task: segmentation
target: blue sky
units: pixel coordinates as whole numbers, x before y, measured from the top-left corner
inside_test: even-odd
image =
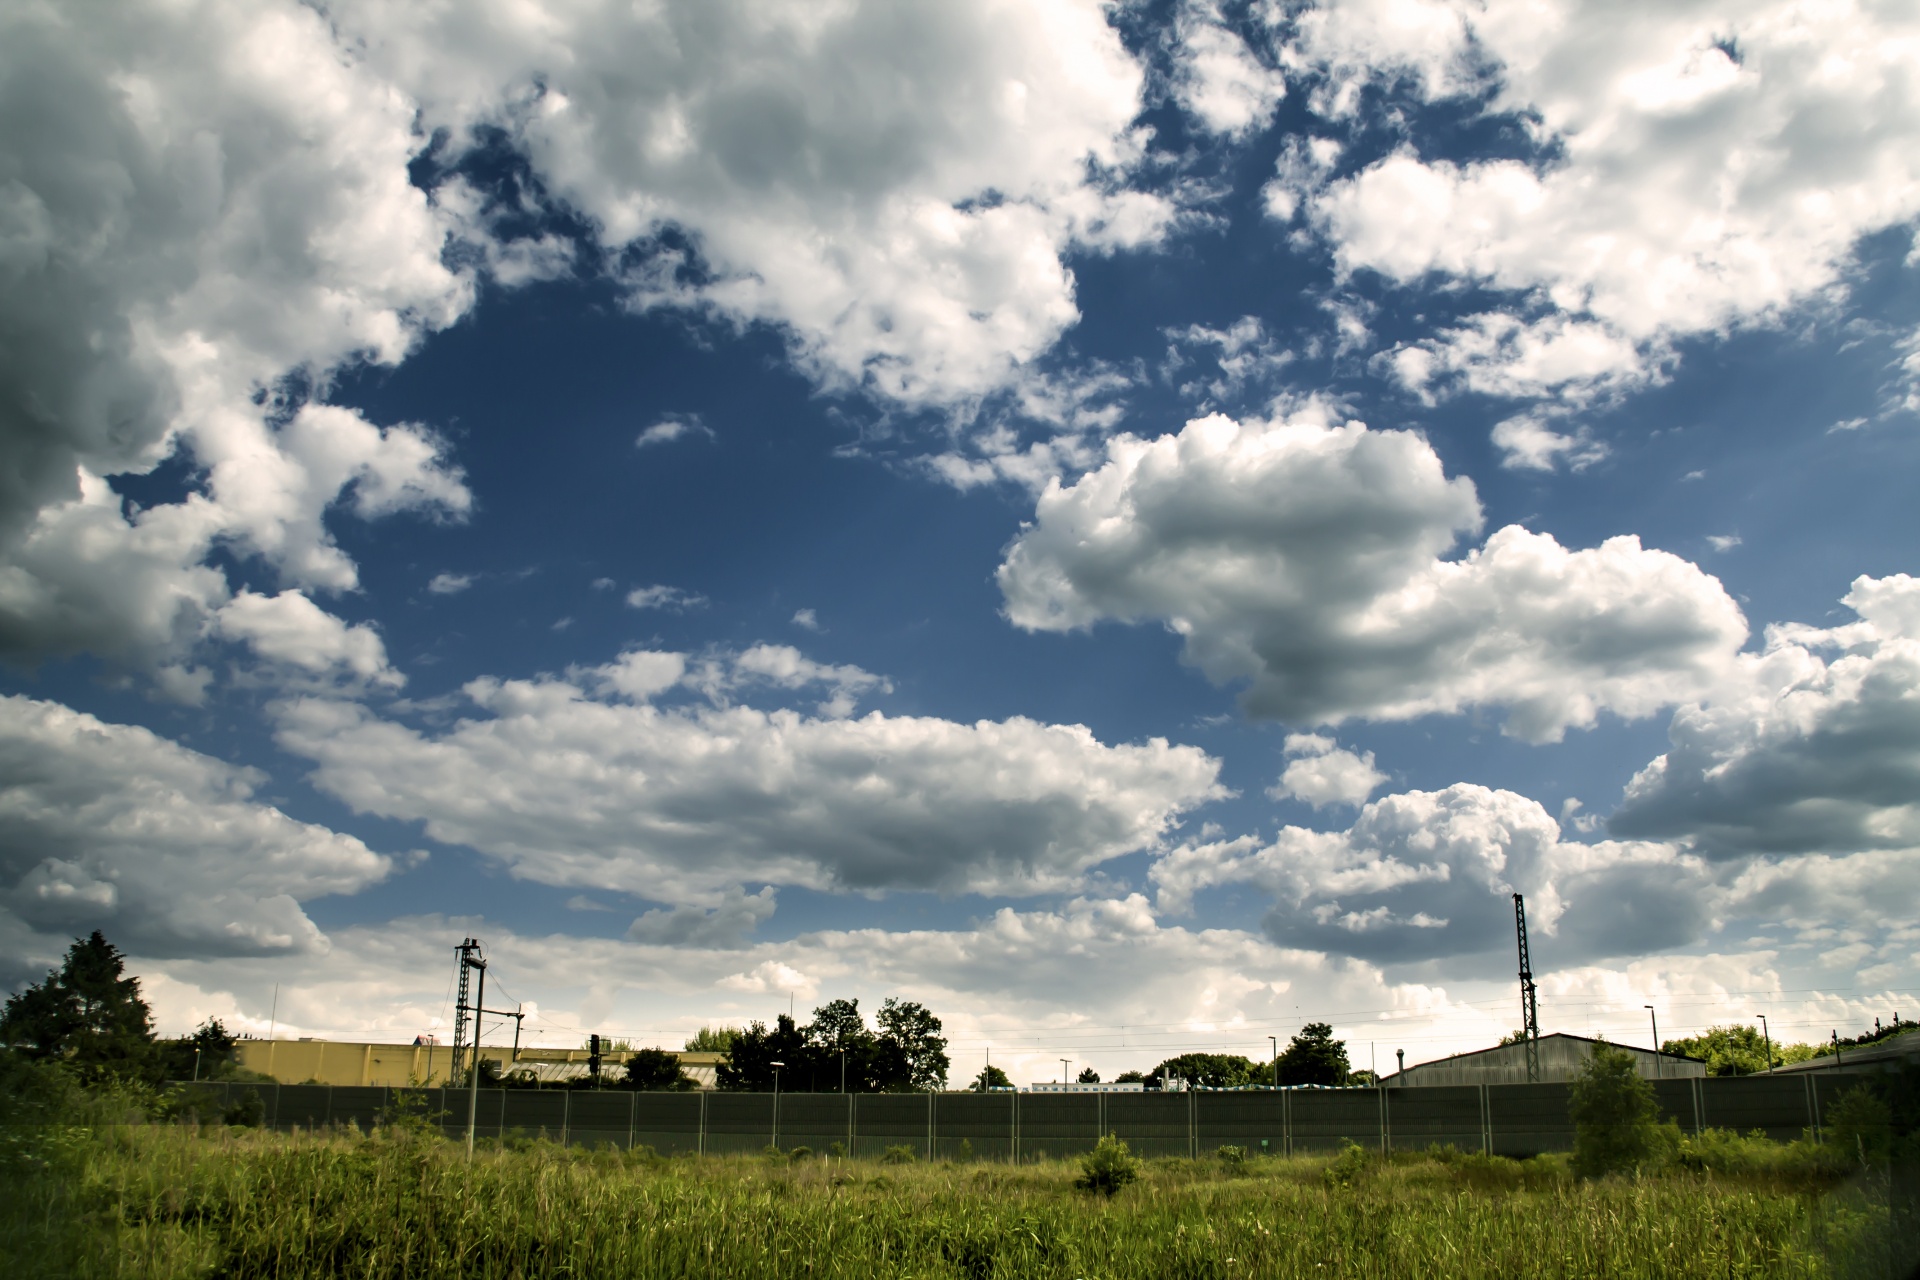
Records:
[[[1363,1062],[1479,1046],[1515,1023],[1510,894],[1527,894],[1546,1029],[1639,1036],[1647,1003],[1674,1034],[1764,1013],[1796,1040],[1920,1007],[1920,584],[1912,580],[1920,404],[1920,22],[1894,5],[1271,4],[784,4],[305,6],[260,1],[2,14],[0,420],[12,462],[0,484],[0,976],[17,987],[96,926],[129,951],[169,1031],[215,1015],[257,1033],[399,1038],[446,1027],[451,945],[474,933],[541,1042],[600,1032],[650,1044],[839,997],[921,999],[947,1020],[959,1072],[985,1054],[1037,1078],[1066,1055],[1110,1073],[1192,1047],[1258,1054],[1309,1020],[1332,1020]]]

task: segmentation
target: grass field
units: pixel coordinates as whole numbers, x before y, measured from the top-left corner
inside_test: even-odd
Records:
[[[1776,1168],[1724,1173],[1678,1170],[1649,1178],[1577,1183],[1554,1157],[1525,1162],[1454,1156],[1310,1158],[1144,1162],[1139,1179],[1110,1198],[1074,1188],[1079,1164],[937,1164],[750,1157],[663,1160],[647,1153],[587,1152],[534,1143],[483,1152],[469,1165],[461,1147],[415,1133],[290,1135],[163,1125],[95,1126],[10,1135],[8,1193],[0,1217],[0,1254],[19,1260],[11,1274],[135,1277],[669,1277],[1429,1277],[1738,1277],[1872,1274],[1840,1261],[1876,1228],[1872,1198],[1854,1188]]]

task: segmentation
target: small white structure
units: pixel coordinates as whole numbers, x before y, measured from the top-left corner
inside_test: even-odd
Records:
[[[1572,1081],[1589,1060],[1596,1046],[1605,1045],[1635,1057],[1639,1075],[1650,1080],[1705,1077],[1706,1062],[1686,1056],[1564,1033],[1552,1033],[1538,1037],[1539,1083]],[[1382,1080],[1384,1087],[1415,1087],[1527,1083],[1526,1044],[1516,1042],[1411,1066]]]
[[[1082,1083],[1039,1082],[1029,1085],[1026,1091],[1032,1093],[1075,1093],[1086,1094],[1143,1092],[1145,1086],[1139,1082],[1115,1083]]]

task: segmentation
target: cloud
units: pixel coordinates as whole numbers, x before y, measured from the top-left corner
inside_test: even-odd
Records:
[[[695,905],[683,905],[663,910],[650,910],[633,921],[626,934],[629,941],[659,946],[714,947],[736,946],[775,913],[776,903],[773,889],[766,888],[751,896],[738,889],[731,890],[715,908],[705,908]]]
[[[1505,469],[1553,471],[1564,462],[1568,469],[1578,472],[1605,458],[1609,451],[1605,445],[1593,440],[1588,429],[1583,427],[1571,433],[1557,432],[1549,424],[1550,419],[1538,414],[1523,414],[1501,421],[1492,429],[1491,440],[1502,452],[1501,464]]]
[[[631,590],[626,597],[626,605],[636,609],[657,609],[674,612],[681,612],[708,604],[706,596],[669,586],[656,584]]]
[[[1405,147],[1349,175],[1311,187],[1307,207],[1343,272],[1372,271],[1407,286],[1437,275],[1514,293],[1521,305],[1501,305],[1421,343],[1436,378],[1497,395],[1582,394],[1657,377],[1674,338],[1772,319],[1837,284],[1860,237],[1920,214],[1920,81],[1912,53],[1920,22],[1907,8],[1843,2],[1816,9],[1784,0],[1632,8],[1591,0],[1546,9],[1522,3],[1467,4],[1462,0],[1338,0],[1297,16],[1284,63],[1317,81],[1312,101],[1329,124],[1356,121],[1363,87],[1371,83],[1430,102],[1487,94],[1491,110],[1524,120],[1544,160],[1493,159],[1457,165]]]
[[[1289,760],[1278,783],[1267,794],[1274,799],[1291,797],[1309,802],[1316,810],[1331,804],[1360,805],[1387,777],[1376,769],[1372,751],[1358,754],[1338,747],[1334,740],[1320,735],[1292,734],[1286,739],[1285,750]]]
[[[366,623],[350,626],[321,609],[299,591],[288,590],[271,597],[243,590],[221,609],[216,620],[221,635],[248,644],[262,659],[315,676],[327,676],[339,672],[359,680],[394,688],[405,684],[405,676],[389,667],[384,646],[376,631]]]
[[[1847,853],[1920,847],[1920,596],[1920,582],[1904,574],[1883,578],[1859,577],[1843,600],[1860,620],[1826,630],[1787,624],[1769,628],[1764,652],[1744,656],[1711,696],[1677,709],[1669,726],[1670,749],[1635,775],[1607,825],[1616,835],[1683,840],[1713,858],[1732,858],[1752,854]]]
[[[715,438],[715,434],[696,414],[669,415],[643,430],[636,439],[635,444],[639,449],[667,444],[691,435],[703,436],[709,439]]]
[[[997,574],[1010,620],[1025,629],[1065,631],[1107,621],[1161,620],[1183,638],[1183,657],[1216,682],[1249,681],[1241,702],[1250,715],[1329,725],[1353,718],[1397,719],[1487,705],[1507,708],[1506,732],[1533,742],[1558,740],[1568,727],[1591,725],[1602,710],[1634,718],[1700,693],[1727,665],[1746,635],[1745,622],[1718,582],[1688,562],[1620,536],[1587,550],[1565,550],[1551,536],[1508,525],[1459,559],[1442,559],[1461,534],[1479,529],[1482,512],[1470,481],[1447,478],[1430,444],[1412,433],[1303,421],[1241,424],[1215,414],[1152,442],[1125,435],[1110,443],[1107,462],[1069,487],[1054,481],[1038,500],[1034,522],[1012,543]]]
[[[419,424],[375,425],[346,409],[304,401],[297,386],[322,387],[347,363],[397,364],[425,333],[452,322],[471,305],[475,280],[445,252],[468,228],[407,176],[420,142],[412,105],[340,48],[319,12],[295,4],[80,2],[10,10],[0,21],[0,146],[9,178],[0,202],[8,235],[0,256],[0,437],[12,462],[0,489],[0,646],[20,660],[89,651],[123,666],[153,669],[181,660],[227,596],[225,576],[206,562],[214,547],[259,557],[295,587],[349,590],[357,572],[325,528],[330,511],[372,518],[406,510],[457,519],[471,500],[440,439]],[[146,472],[170,456],[190,461],[192,494],[143,510],[119,503],[101,477]]]
[[[321,895],[356,892],[384,878],[392,864],[354,838],[293,819],[251,796],[267,777],[187,749],[139,727],[111,724],[48,701],[0,696],[0,931],[10,952],[22,948],[21,934],[62,937],[100,927],[122,947],[150,956],[218,956],[322,953],[328,944],[299,903]]]
[[[1197,749],[1152,741],[1107,747],[1083,727],[1045,725],[1021,718],[968,725],[924,717],[819,718],[733,705],[660,706],[594,698],[588,688],[619,689],[641,665],[629,655],[618,663],[564,680],[475,680],[465,687],[476,713],[435,734],[415,729],[350,702],[310,696],[277,706],[278,744],[315,763],[314,784],[361,812],[423,823],[433,839],[477,848],[524,877],[556,885],[619,890],[674,904],[715,905],[734,886],[748,883],[836,890],[917,889],[1016,894],[1071,890],[1098,863],[1156,845],[1183,813],[1221,795],[1216,762]],[[649,688],[665,678],[665,668],[640,682]]]
[[[429,581],[427,589],[431,593],[439,595],[450,595],[462,592],[469,588],[475,579],[470,574],[458,574],[444,571],[437,574]]]
[[[1724,535],[1707,535],[1707,541],[1714,551],[1724,553],[1742,545],[1744,540],[1737,534],[1728,534]]]
[[[1180,105],[1211,133],[1241,137],[1265,126],[1287,91],[1283,74],[1262,64],[1243,39],[1224,22],[1219,5],[1205,0],[1194,0],[1182,6],[1176,18],[1175,96]]]
[[[1436,792],[1411,791],[1366,804],[1348,830],[1325,832],[1288,825],[1269,846],[1252,837],[1176,849],[1156,859],[1151,875],[1163,910],[1190,911],[1195,893],[1217,885],[1249,883],[1275,898],[1265,928],[1279,944],[1384,962],[1409,962],[1494,951],[1510,946],[1514,891],[1528,896],[1530,925],[1556,941],[1555,955],[1567,961],[1602,955],[1633,955],[1694,942],[1708,930],[1713,882],[1704,864],[1669,845],[1612,842],[1592,845],[1562,843],[1559,826],[1536,802],[1514,793],[1461,783]]]
[[[471,2],[412,8],[350,0],[328,10],[367,61],[423,106],[425,128],[502,126],[546,190],[589,222],[603,261],[620,276],[632,306],[690,306],[743,325],[770,321],[788,332],[794,356],[823,386],[864,389],[905,405],[951,405],[999,388],[1078,319],[1067,251],[1152,242],[1173,214],[1164,198],[1130,189],[1125,179],[1142,143],[1132,132],[1144,77],[1095,0],[907,6],[871,0],[822,9],[772,9],[742,0],[679,0],[644,8],[610,2],[509,8]]]
[[[815,610],[807,607],[796,611],[791,620],[792,624],[805,630],[818,633],[822,631]]]

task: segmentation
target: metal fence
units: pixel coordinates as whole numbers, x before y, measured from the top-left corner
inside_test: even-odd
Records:
[[[622,1091],[480,1090],[475,1131],[486,1138],[539,1137],[574,1145],[648,1146],[662,1153],[723,1154],[805,1146],[821,1152],[836,1143],[854,1156],[876,1156],[901,1145],[923,1158],[1037,1159],[1079,1154],[1111,1132],[1145,1155],[1198,1156],[1228,1145],[1275,1155],[1337,1150],[1347,1141],[1384,1150],[1419,1150],[1435,1144],[1516,1157],[1571,1148],[1570,1085],[1558,1084],[1106,1094],[958,1093],[874,1094],[639,1093]],[[1860,1078],[1844,1073],[1651,1081],[1662,1115],[1690,1133],[1709,1128],[1760,1131],[1783,1142],[1820,1129],[1825,1108]],[[182,1086],[225,1108],[256,1092],[269,1127],[285,1130],[346,1125],[368,1128],[404,1093],[422,1100],[450,1137],[464,1136],[469,1103],[467,1090],[216,1083]]]

